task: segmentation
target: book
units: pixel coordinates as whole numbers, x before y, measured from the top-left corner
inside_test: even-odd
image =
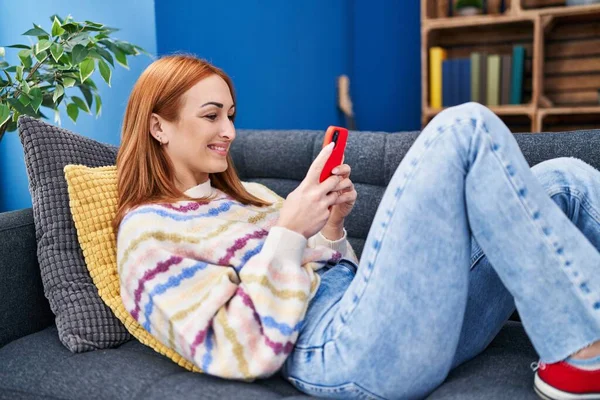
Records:
[[[451,106],[452,101],[451,97],[452,93],[451,84],[453,78],[452,71],[453,64],[453,60],[447,59],[448,60],[443,60],[442,65],[442,106],[447,107]]]
[[[487,60],[487,106],[498,106],[500,98],[500,78],[501,60],[499,55],[495,54],[491,55],[488,55]]]
[[[470,101],[471,93],[471,58],[462,58],[458,60],[460,75],[459,83],[460,85],[458,104],[466,103]]]
[[[471,54],[470,58],[471,68],[471,75],[470,79],[471,83],[471,91],[470,100],[474,102],[483,103],[483,101],[480,97],[480,91],[481,93],[480,84],[481,63],[482,57],[482,53],[475,52]]]
[[[513,47],[512,64],[511,78],[510,99],[510,104],[517,105],[522,104],[523,98],[523,80],[524,74],[525,52],[525,47],[518,45]]]
[[[429,50],[429,63],[430,61],[429,69],[430,77],[429,81],[430,89],[430,106],[433,108],[442,108],[442,61],[447,58],[447,53],[442,47],[431,47]]]
[[[512,60],[512,55],[501,55],[501,87],[500,104],[505,105],[510,104],[510,92],[511,82]]]
[[[480,103],[486,105],[487,105],[487,54],[482,52],[481,57],[480,67],[479,82],[479,87],[480,91],[479,95]]]

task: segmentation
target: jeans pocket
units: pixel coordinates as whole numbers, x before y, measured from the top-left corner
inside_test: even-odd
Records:
[[[309,395],[317,397],[340,399],[357,399],[380,400],[385,400],[385,399],[363,388],[356,383],[350,382],[343,384],[328,386],[329,385],[312,384],[290,376],[287,378],[290,383],[299,390]]]

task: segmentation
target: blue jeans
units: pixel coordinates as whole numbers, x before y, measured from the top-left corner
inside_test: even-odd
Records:
[[[322,273],[322,283],[307,312],[305,324],[294,349],[282,369],[283,375],[300,390],[316,396],[340,398],[423,398],[442,383],[451,369],[481,352],[496,335],[516,305],[527,333],[542,360],[549,363],[559,361],[600,338],[600,216],[596,207],[600,207],[600,173],[580,160],[564,158],[548,161],[530,169],[513,136],[499,118],[480,104],[470,103],[441,112],[422,132],[398,167],[385,192],[368,235],[358,269],[347,259]]]

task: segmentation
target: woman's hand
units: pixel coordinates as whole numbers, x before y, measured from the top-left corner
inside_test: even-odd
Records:
[[[345,217],[349,215],[355,204],[357,197],[357,193],[351,180],[350,179],[351,167],[345,163],[333,169],[333,174],[340,177],[341,180],[334,190],[340,193],[331,209],[331,214],[326,224],[329,231],[341,230],[344,226]]]
[[[278,221],[276,225],[298,232],[308,239],[322,229],[328,221],[337,201],[340,191],[338,187],[342,180],[341,175],[332,175],[320,184],[319,178],[327,160],[332,152],[333,146],[329,145],[322,149],[312,164],[305,178],[295,190],[289,194],[283,204]]]

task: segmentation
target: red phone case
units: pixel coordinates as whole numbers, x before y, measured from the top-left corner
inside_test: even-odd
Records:
[[[326,163],[322,171],[320,178],[320,182],[322,182],[330,176],[332,175],[332,170],[337,166],[341,165],[343,158],[348,135],[348,130],[342,127],[330,126],[326,132],[323,143],[323,147],[327,146],[334,138],[334,135],[337,131],[337,138],[335,146],[332,153]]]

